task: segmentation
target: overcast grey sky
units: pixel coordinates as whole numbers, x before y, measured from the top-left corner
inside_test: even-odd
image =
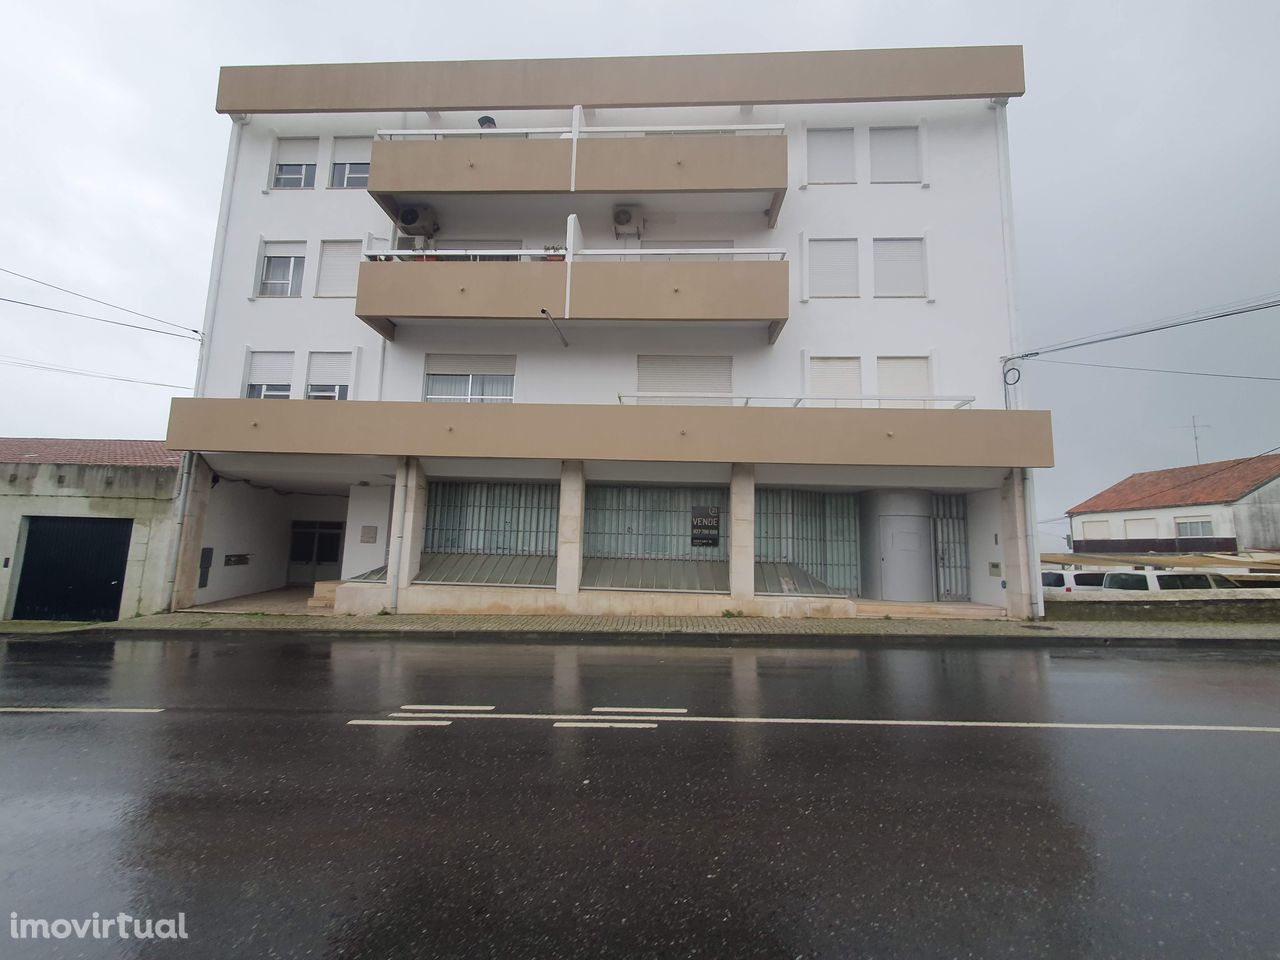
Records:
[[[434,4],[407,2],[376,8],[332,0],[195,3],[19,0],[7,6],[0,68],[8,149],[0,152],[0,265],[177,323],[200,326],[230,121],[212,111],[221,64],[626,55],[1014,43],[1024,45],[1028,94],[1009,107],[1021,312],[1028,348],[1280,291],[1280,60],[1280,4],[1252,0],[1076,2],[848,0],[780,3],[763,0]],[[1031,405],[1053,410],[1058,468],[1039,474],[1039,514],[1047,519],[1130,472],[1192,463],[1191,416],[1211,425],[1200,437],[1204,460],[1246,456],[1280,444],[1280,384],[1035,364],[1024,372]],[[0,434],[15,436],[163,437],[171,390],[0,366]],[[0,354],[170,383],[193,380],[196,345],[0,302]],[[1058,360],[1269,376],[1280,376],[1280,309],[1058,355]],[[128,321],[128,317],[0,273],[0,295]],[[1042,549],[1052,549],[1066,524],[1042,525]]]

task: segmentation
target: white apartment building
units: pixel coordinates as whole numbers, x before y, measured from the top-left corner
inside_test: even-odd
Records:
[[[1039,607],[1029,470],[1053,465],[1049,414],[1020,410],[1017,388],[1004,385],[1000,359],[1019,350],[1014,297],[1006,103],[1024,90],[1019,46],[601,59],[224,67],[217,102],[232,126],[196,397],[174,400],[167,445],[190,452],[176,606],[316,581],[335,581],[338,612],[558,612],[821,615],[891,614],[893,602],[963,604],[1024,618]]]

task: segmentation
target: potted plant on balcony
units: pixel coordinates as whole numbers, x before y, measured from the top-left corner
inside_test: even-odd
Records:
[[[557,262],[565,260],[565,246],[552,244],[544,246],[544,260]]]

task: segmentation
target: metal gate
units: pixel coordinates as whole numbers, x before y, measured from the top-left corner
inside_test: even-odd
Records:
[[[14,619],[104,621],[118,619],[133,522],[128,519],[47,517],[28,517],[27,535],[14,611]]]
[[[584,555],[588,557],[643,559],[675,559],[727,561],[729,556],[728,489],[720,487],[626,486],[589,485],[586,491],[584,523]],[[693,546],[691,542],[691,515],[694,507],[718,507],[722,518],[717,546]]]
[[[556,556],[559,507],[559,485],[552,483],[431,481],[427,491],[427,521],[424,548],[425,553],[482,554],[513,556]]]
[[[856,596],[859,591],[858,546],[858,501],[855,493],[768,488],[757,488],[756,493],[755,522],[755,558],[757,562],[757,592]]]
[[[948,495],[934,494],[933,499],[933,534],[936,563],[937,600],[942,601],[970,601],[969,566],[966,510],[967,500],[965,495]]]

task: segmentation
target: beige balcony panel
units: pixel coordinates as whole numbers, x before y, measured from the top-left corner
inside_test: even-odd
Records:
[[[573,263],[571,306],[571,317],[578,319],[738,321],[785,321],[788,315],[788,263],[781,261],[724,261],[702,262],[658,261],[594,261],[586,259]]]
[[[660,135],[643,137],[603,138],[585,137],[579,141],[576,189],[581,192],[781,191],[787,187],[787,137],[780,135],[757,136],[737,135]]]
[[[907,410],[524,404],[436,404],[432,403],[178,398],[173,400],[166,444],[170,449],[218,452],[385,455],[436,457],[734,463],[990,467],[1052,467],[1053,461],[1050,414],[1043,411],[965,410]]]
[[[373,145],[368,191],[375,196],[398,193],[450,193],[563,192],[570,189],[571,141],[564,139],[537,139],[459,137],[439,140],[377,140]]]

